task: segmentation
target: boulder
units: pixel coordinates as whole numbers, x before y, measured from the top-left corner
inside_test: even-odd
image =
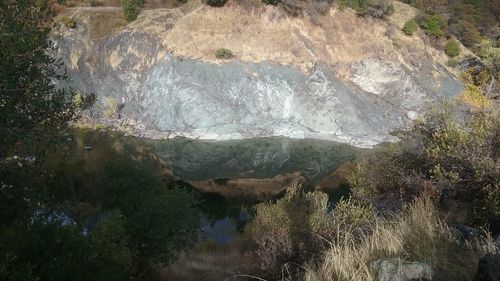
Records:
[[[371,264],[371,269],[376,281],[399,281],[422,280],[432,280],[433,275],[433,271],[430,265],[420,262],[410,262],[395,258],[384,258],[376,261]]]
[[[490,254],[485,256],[480,260],[477,273],[475,279],[477,281],[500,281],[500,254]]]

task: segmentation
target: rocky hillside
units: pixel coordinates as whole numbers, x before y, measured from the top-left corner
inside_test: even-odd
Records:
[[[406,36],[401,30],[403,23],[414,16],[414,9],[395,1],[395,15],[385,19],[360,18],[348,9],[341,11],[334,8],[314,18],[291,17],[277,7],[259,5],[251,7],[230,3],[220,8],[212,8],[196,2],[189,2],[179,8],[144,9],[135,22],[125,25],[120,7],[81,7],[69,8],[63,13],[75,20],[75,28],[69,28],[62,24],[54,29],[53,36],[68,70],[70,86],[84,94],[94,93],[97,97],[96,103],[87,113],[91,123],[108,125],[122,129],[134,135],[156,138],[179,136],[208,139],[233,139],[282,135],[295,138],[314,138],[338,141],[362,147],[368,147],[381,142],[395,140],[389,133],[407,126],[424,108],[426,103],[459,94],[463,87],[446,63],[446,54],[431,47],[423,32],[419,31],[413,36]],[[234,56],[229,59],[216,59],[215,50],[226,47]]]

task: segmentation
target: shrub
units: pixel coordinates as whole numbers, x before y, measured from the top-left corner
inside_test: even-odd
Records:
[[[231,51],[227,49],[223,48],[222,48],[215,50],[215,54],[216,58],[221,59],[229,59],[233,57],[233,55]]]
[[[444,35],[444,30],[445,24],[444,20],[441,16],[437,15],[428,15],[424,20],[421,25],[422,29],[424,30],[426,34],[436,36],[440,36]]]
[[[263,3],[267,5],[273,5],[275,6],[277,5],[282,1],[278,0],[262,0]]]
[[[250,238],[254,245],[253,252],[259,260],[261,272],[271,277],[277,277],[281,272],[283,265],[289,261],[303,262],[307,259],[307,255],[311,253],[313,237],[311,235],[313,228],[330,228],[328,223],[325,224],[324,215],[327,208],[328,196],[324,193],[319,192],[309,193],[304,192],[300,186],[293,186],[286,190],[286,195],[275,203],[270,202],[257,205],[255,208],[255,215],[253,220],[246,226],[245,231]]]
[[[445,46],[445,53],[450,57],[454,57],[459,55],[460,53],[460,49],[459,45],[455,40],[451,39],[452,40],[448,40]]]
[[[475,212],[478,206],[483,206],[486,195],[486,186],[494,186],[500,175],[495,164],[499,156],[500,137],[500,121],[498,108],[484,105],[490,104],[479,89],[469,86],[465,94],[457,102],[441,104],[416,121],[411,130],[401,135],[402,140],[388,150],[360,163],[349,180],[356,196],[372,198],[375,205],[386,208],[391,207],[395,208],[421,194],[431,194],[440,200],[442,209],[450,212],[449,220],[461,223],[468,223],[487,220],[489,218],[479,218]]]
[[[227,0],[203,0],[203,4],[204,3],[207,5],[214,7],[221,7],[225,5],[226,1]]]
[[[64,17],[61,17],[60,21],[68,28],[75,28],[76,26],[76,25],[73,19],[67,16],[62,16]]]
[[[349,7],[353,9],[360,15],[365,16],[369,16],[377,18],[380,18],[384,16],[392,14],[394,12],[394,8],[389,0],[340,0],[338,3],[340,7]]]
[[[407,260],[426,262],[432,266],[436,275],[436,280],[472,280],[476,272],[478,261],[484,254],[495,251],[491,237],[480,238],[464,244],[458,244],[459,238],[455,231],[449,228],[444,221],[440,219],[437,210],[429,198],[422,198],[405,207],[402,212],[391,218],[376,218],[371,226],[371,230],[360,239],[347,230],[345,235],[332,242],[331,248],[325,251],[323,260],[318,267],[307,270],[305,280],[317,281],[322,280],[338,280],[342,281],[353,280],[363,281],[376,279],[369,267],[373,262],[381,258],[394,257]]]
[[[469,105],[474,109],[482,109],[491,107],[491,101],[486,97],[478,86],[472,84],[468,84],[467,86],[466,84],[466,90],[458,97],[460,101],[461,101]]]
[[[143,3],[143,0],[123,0],[121,1],[123,12],[124,10],[124,16],[126,21],[129,22],[136,20],[139,13],[139,10]]]
[[[280,276],[282,269],[287,262],[303,263],[317,253],[328,248],[333,240],[344,235],[345,230],[349,229],[351,234],[361,237],[370,224],[375,220],[375,210],[367,203],[352,199],[342,200],[336,204],[335,208],[329,212],[328,194],[320,192],[305,192],[299,185],[288,188],[284,197],[275,203],[270,202],[256,205],[254,219],[246,226],[245,233],[253,243],[253,252],[259,261],[261,273],[273,278]]]
[[[412,20],[407,21],[404,25],[402,29],[402,30],[405,34],[409,36],[414,34],[414,33],[417,29],[418,26],[415,20],[414,19],[410,19]]]

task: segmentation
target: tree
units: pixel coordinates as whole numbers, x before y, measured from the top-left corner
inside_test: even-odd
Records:
[[[499,75],[500,73],[500,47],[495,47],[490,40],[484,40],[478,47],[477,52],[483,63],[490,73],[491,79],[486,91],[486,96],[489,96],[490,92],[493,87],[496,80],[500,79]]]
[[[47,37],[50,28],[52,13],[47,5],[36,5],[41,1],[19,0],[5,0],[0,2],[0,128],[0,161],[3,163],[7,157],[15,155],[23,149],[29,148],[27,153],[33,153],[35,148],[31,142],[39,138],[49,138],[58,133],[67,121],[73,117],[71,99],[66,91],[57,89],[54,81],[64,77],[58,73],[58,62],[49,53],[52,47]]]

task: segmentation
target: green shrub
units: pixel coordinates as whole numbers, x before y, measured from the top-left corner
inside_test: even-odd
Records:
[[[460,53],[460,48],[458,43],[454,40],[448,40],[445,46],[445,50],[446,54],[450,57],[454,57],[459,55]]]
[[[125,20],[128,22],[131,22],[137,19],[139,12],[140,7],[143,5],[143,0],[122,0],[121,2],[124,13]]]
[[[428,15],[423,21],[421,25],[422,29],[424,30],[426,34],[436,36],[440,36],[444,35],[445,22],[443,18],[441,16],[437,15]]]
[[[275,6],[277,5],[282,1],[278,0],[262,0],[263,3],[267,5],[273,5]]]
[[[227,0],[203,0],[203,4],[204,3],[207,5],[214,7],[221,7],[225,5],[226,1]]]
[[[392,14],[394,12],[394,8],[390,0],[341,0],[337,3],[341,8],[345,7],[349,7],[353,9],[360,15],[365,16],[369,16],[377,18],[380,18],[384,16]]]
[[[62,16],[64,17],[61,17],[60,21],[68,28],[75,28],[76,26],[76,25],[73,19],[67,16]]]
[[[499,175],[496,162],[500,156],[498,148],[500,144],[500,121],[498,109],[487,104],[491,104],[477,88],[467,88],[467,95],[452,103],[438,105],[422,118],[417,120],[411,130],[401,135],[402,140],[386,151],[360,163],[349,179],[355,195],[377,198],[382,195],[394,197],[393,201],[385,200],[379,204],[386,204],[391,201],[394,206],[424,193],[431,194],[440,200],[442,208],[451,214],[448,219],[461,223],[469,223],[486,220],[489,218],[479,218],[474,214],[479,207],[486,204],[486,187],[495,185]]]
[[[222,48],[215,50],[215,54],[216,58],[221,59],[229,59],[233,57],[233,55],[231,51],[227,49],[223,48]]]
[[[415,34],[413,33],[417,31],[418,25],[414,19],[410,19],[412,20],[407,21],[404,25],[402,29],[402,30],[405,34],[409,36]]]

